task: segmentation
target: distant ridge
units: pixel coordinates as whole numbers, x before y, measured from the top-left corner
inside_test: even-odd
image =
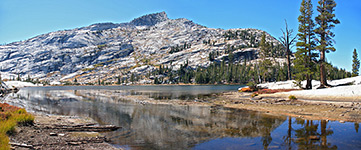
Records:
[[[214,61],[228,60],[229,50],[231,47],[235,63],[257,59],[259,50],[256,45],[260,40],[261,36],[264,31],[255,29],[232,29],[228,30],[208,28],[183,18],[179,19],[169,19],[165,12],[160,12],[142,16],[133,20],[128,23],[98,23],[85,27],[67,30],[52,32],[40,35],[27,40],[0,46],[0,71],[4,78],[10,78],[19,75],[25,79],[28,77],[49,83],[53,81],[73,81],[76,77],[78,82],[87,83],[92,83],[102,80],[108,82],[116,82],[119,76],[126,78],[130,78],[131,74],[143,76],[156,69],[161,65],[166,66],[173,66],[173,70],[177,69],[186,62],[189,62],[188,67],[195,69],[198,67],[207,67]],[[278,40],[267,33],[267,40],[275,46],[279,44]],[[211,52],[217,54],[213,60],[208,59]]]

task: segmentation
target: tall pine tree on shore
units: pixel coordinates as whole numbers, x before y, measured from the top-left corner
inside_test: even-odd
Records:
[[[315,19],[316,22],[318,26],[315,30],[315,34],[316,33],[318,37],[317,42],[318,40],[318,45],[316,48],[320,53],[319,66],[320,64],[320,88],[328,87],[331,86],[327,83],[326,64],[326,58],[325,53],[328,52],[332,51],[336,51],[336,50],[333,46],[334,41],[332,38],[336,35],[331,31],[335,26],[335,25],[340,23],[341,22],[337,19],[335,17],[334,10],[335,12],[336,2],[333,0],[319,0],[317,8],[317,10],[319,14]]]
[[[300,15],[298,18],[299,23],[298,32],[298,42],[296,43],[297,49],[296,53],[295,54],[296,58],[294,61],[296,72],[295,79],[299,82],[305,79],[306,79],[306,89],[312,89],[312,81],[313,77],[312,76],[314,73],[316,69],[315,63],[316,61],[317,54],[313,52],[315,49],[315,44],[314,40],[315,38],[314,27],[315,25],[312,18],[313,12],[313,6],[311,0],[302,0],[300,10]]]
[[[359,74],[360,62],[358,58],[358,55],[356,49],[354,49],[353,54],[353,58],[352,63],[353,61],[352,66],[352,77],[358,76]]]
[[[272,65],[272,63],[270,59],[269,58],[271,54],[269,53],[271,52],[270,45],[266,40],[266,36],[265,32],[263,32],[261,38],[261,40],[259,44],[260,50],[260,56],[262,60],[262,62],[258,65],[260,65],[260,69],[259,70],[262,77],[262,82],[266,82],[268,78],[269,74],[269,70]]]

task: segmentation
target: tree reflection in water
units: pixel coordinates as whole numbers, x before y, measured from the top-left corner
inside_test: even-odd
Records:
[[[327,139],[330,135],[331,136],[334,132],[329,125],[327,128],[327,125],[328,121],[324,120],[306,120],[297,118],[292,122],[292,118],[290,116],[288,119],[288,126],[287,135],[283,137],[284,141],[284,145],[289,149],[294,149],[292,148],[297,147],[299,149],[333,149],[337,149],[337,146],[333,144],[328,142]],[[296,123],[296,127],[293,127],[291,123]]]

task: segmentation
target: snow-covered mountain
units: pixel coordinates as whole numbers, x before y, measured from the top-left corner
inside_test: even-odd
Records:
[[[76,76],[78,81],[87,82],[94,82],[100,79],[108,81],[114,81],[116,76],[128,76],[132,73],[137,74],[145,74],[153,70],[160,65],[174,65],[173,69],[177,69],[182,64],[188,61],[190,67],[195,68],[199,66],[206,67],[211,63],[208,58],[210,52],[217,53],[215,61],[227,58],[226,50],[232,48],[236,63],[245,59],[250,60],[256,59],[259,49],[254,46],[260,39],[263,31],[255,29],[232,29],[228,30],[208,28],[183,18],[177,19],[169,19],[165,12],[147,15],[137,18],[128,23],[100,23],[75,29],[52,32],[34,37],[25,41],[15,42],[6,45],[0,46],[0,70],[2,75],[20,74],[21,77],[25,78],[29,76],[40,80],[55,81],[73,80]],[[275,45],[280,44],[275,38],[266,33],[267,40]]]

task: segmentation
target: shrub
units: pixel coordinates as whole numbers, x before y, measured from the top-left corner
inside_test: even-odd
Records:
[[[5,149],[3,150],[7,149],[6,150],[10,149],[10,145],[7,143],[9,143],[9,139],[6,134],[0,132],[0,149]]]
[[[15,131],[16,124],[17,125],[26,125],[33,124],[34,119],[33,115],[27,113],[25,109],[14,106],[4,103],[0,103],[1,110],[0,111],[0,149],[10,149],[9,144],[9,139],[6,134],[12,135]]]
[[[104,63],[102,61],[101,63],[96,64],[95,63],[94,68],[100,67],[103,67],[104,65]]]
[[[252,98],[258,96],[258,93],[253,93],[251,96]]]
[[[302,89],[302,85],[301,81],[297,80],[293,82],[294,86],[296,86],[300,88],[301,89]]]
[[[92,71],[96,68],[85,68],[81,70],[85,72],[88,71]]]
[[[11,116],[18,124],[19,125],[32,125],[34,121],[34,116],[30,114],[13,114],[15,115]]]
[[[17,114],[26,114],[27,113],[26,110],[22,108],[23,109],[19,109],[14,112]]]
[[[289,100],[297,100],[297,98],[293,95],[291,95],[287,98],[289,98]]]
[[[251,81],[250,80],[247,84],[247,86],[248,86],[254,91],[258,90],[257,89],[257,84],[255,82]]]
[[[97,45],[97,47],[100,51],[101,50],[107,47],[107,45],[105,44],[101,44],[103,45]]]
[[[9,119],[5,121],[1,121],[0,124],[1,124],[0,128],[0,133],[2,133],[11,134],[15,132],[16,120]]]

